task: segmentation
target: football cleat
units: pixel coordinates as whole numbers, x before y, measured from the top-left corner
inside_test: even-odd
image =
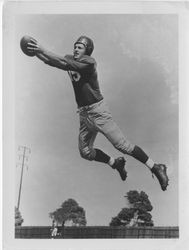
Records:
[[[162,190],[165,191],[167,188],[169,179],[168,178],[166,171],[167,167],[163,164],[154,164],[153,168],[151,170],[153,175],[154,174],[156,176],[160,184]]]
[[[112,167],[112,168],[117,170],[119,173],[122,180],[125,181],[127,177],[127,173],[125,169],[125,165],[126,159],[125,161],[124,157],[120,157],[116,158],[114,163]]]

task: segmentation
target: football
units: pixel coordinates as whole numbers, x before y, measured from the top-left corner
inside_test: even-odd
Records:
[[[26,56],[32,56],[30,57],[35,56],[35,52],[30,51],[27,49],[27,45],[30,41],[30,43],[35,43],[30,39],[34,39],[31,37],[26,35],[22,37],[20,41],[20,46],[24,54],[28,55]]]

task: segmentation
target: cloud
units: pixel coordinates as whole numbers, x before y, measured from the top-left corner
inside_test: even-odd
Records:
[[[131,59],[136,59],[138,63],[145,59],[152,61],[158,64],[162,67],[165,78],[165,82],[170,89],[170,95],[169,97],[172,104],[178,104],[178,21],[176,15],[137,15],[127,15],[125,23],[125,31],[124,33],[120,27],[123,27],[117,24],[116,28],[112,31],[110,30],[111,33],[115,42],[119,44],[121,52],[125,55]]]

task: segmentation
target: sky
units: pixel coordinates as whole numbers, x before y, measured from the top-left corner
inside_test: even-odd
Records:
[[[15,132],[15,205],[17,205],[21,168],[18,164],[23,160],[18,156],[24,152],[18,150],[19,146],[25,146],[31,149],[27,162],[28,168],[24,169],[20,207],[25,226],[39,226],[52,225],[48,214],[58,208],[66,199],[73,198],[86,210],[87,225],[109,225],[111,218],[116,216],[127,203],[124,197],[129,190],[145,191],[153,205],[152,216],[155,226],[177,226],[179,222],[178,213],[178,85],[178,20],[176,15],[114,14],[89,15],[85,14],[51,14],[29,15],[16,15],[14,26],[14,54]],[[49,50],[62,56],[72,54],[74,41],[81,35],[87,35],[93,39],[95,48],[92,55],[97,62],[97,68],[100,87],[105,100],[111,111],[114,119],[128,139],[133,143],[140,146],[155,162],[167,164],[170,184],[166,192],[162,191],[157,180],[153,178],[148,168],[131,157],[126,155],[128,176],[126,181],[122,182],[118,173],[105,164],[87,161],[80,157],[78,149],[79,118],[77,112],[77,107],[71,83],[67,72],[46,65],[35,57],[29,57],[22,53],[20,46],[20,40],[23,35],[29,35],[33,37]],[[94,145],[114,157],[123,156],[107,140],[103,135],[99,134]]]

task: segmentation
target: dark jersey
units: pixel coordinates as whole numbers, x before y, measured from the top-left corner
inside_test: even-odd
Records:
[[[65,70],[67,70],[73,85],[76,100],[78,107],[80,107],[93,104],[100,101],[104,98],[103,97],[100,91],[96,68],[96,61],[92,57],[85,55],[81,58],[79,60],[75,60],[73,56],[74,55],[67,55],[63,58],[66,63]]]

